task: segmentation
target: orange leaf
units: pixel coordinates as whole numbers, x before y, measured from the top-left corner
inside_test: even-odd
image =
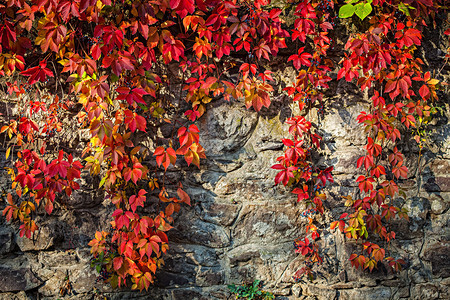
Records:
[[[185,204],[190,205],[190,198],[188,194],[180,188],[178,188],[177,193],[181,201],[182,202],[187,203]]]

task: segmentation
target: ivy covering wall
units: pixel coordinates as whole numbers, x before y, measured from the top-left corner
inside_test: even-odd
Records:
[[[228,285],[261,280],[265,289],[282,298],[448,298],[448,219],[449,191],[448,52],[449,16],[445,1],[272,1],[33,1],[11,0],[1,4],[0,46],[2,165],[4,169],[1,177],[3,218],[0,222],[0,295],[6,299],[53,298],[81,299],[138,297],[219,299],[229,297]]]

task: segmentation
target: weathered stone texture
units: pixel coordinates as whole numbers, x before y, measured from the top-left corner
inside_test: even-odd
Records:
[[[227,299],[229,293],[226,284],[262,279],[266,289],[272,291],[281,299],[443,299],[448,297],[449,273],[449,176],[448,172],[450,152],[440,152],[438,160],[434,151],[425,152],[420,162],[423,173],[421,178],[413,176],[402,184],[410,198],[404,204],[410,211],[411,222],[397,221],[392,227],[397,231],[397,238],[391,249],[407,260],[408,266],[400,274],[392,274],[385,266],[370,274],[351,268],[347,258],[354,248],[346,242],[342,235],[323,230],[321,244],[326,262],[318,269],[318,278],[313,282],[295,283],[291,276],[302,264],[302,258],[294,253],[292,242],[304,232],[306,221],[300,214],[305,209],[285,188],[275,185],[273,179],[276,172],[270,168],[282,151],[280,140],[286,133],[286,128],[280,123],[280,115],[268,117],[244,110],[240,104],[223,103],[210,108],[201,123],[202,139],[208,154],[208,162],[198,171],[191,169],[186,177],[181,177],[192,199],[192,207],[182,208],[169,235],[171,245],[164,268],[158,273],[158,280],[148,295],[155,299]],[[95,188],[95,182],[84,182],[84,189],[69,199],[65,208],[57,209],[51,217],[38,216],[42,228],[33,241],[18,237],[15,227],[4,225],[0,228],[0,299],[30,299],[39,294],[40,299],[55,299],[66,280],[71,282],[71,292],[64,299],[84,299],[101,295],[114,299],[147,299],[144,294],[125,291],[114,291],[97,279],[97,274],[90,266],[90,256],[87,244],[95,229],[107,228],[111,209]],[[354,180],[358,173],[354,163],[362,152],[361,146],[364,142],[360,128],[353,119],[365,105],[343,108],[333,108],[319,124],[326,143],[319,164],[334,165],[336,183],[329,188],[328,210],[322,221],[327,222],[343,212],[341,195],[354,192],[356,188]],[[448,121],[437,129],[449,134]],[[6,185],[8,180],[5,176],[0,180]]]
[[[0,291],[4,292],[23,291],[27,291],[37,287],[41,283],[29,269],[23,268],[8,268],[0,267]]]

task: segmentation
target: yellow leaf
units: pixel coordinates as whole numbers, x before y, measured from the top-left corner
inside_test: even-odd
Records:
[[[6,158],[7,160],[10,154],[11,150],[12,147],[9,147],[6,152]]]

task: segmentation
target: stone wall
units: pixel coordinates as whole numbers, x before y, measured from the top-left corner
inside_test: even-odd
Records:
[[[274,109],[264,109],[259,113],[245,109],[242,103],[221,101],[213,102],[199,122],[201,140],[208,157],[199,171],[195,167],[169,168],[169,176],[181,179],[192,200],[192,206],[183,208],[175,220],[175,228],[169,232],[170,249],[165,258],[165,266],[159,271],[156,285],[147,292],[132,292],[126,289],[112,290],[97,278],[97,274],[90,266],[90,253],[87,244],[96,230],[107,229],[112,209],[99,190],[96,179],[82,182],[83,188],[50,216],[40,215],[38,219],[41,230],[34,240],[23,239],[18,236],[18,228],[0,219],[0,299],[142,299],[227,299],[230,295],[226,285],[231,283],[240,284],[258,279],[263,281],[265,290],[271,291],[280,299],[449,299],[450,271],[450,231],[449,222],[450,188],[450,149],[449,94],[441,94],[440,104],[444,110],[444,115],[438,116],[429,128],[431,135],[429,146],[419,159],[417,146],[410,142],[400,145],[407,155],[411,177],[401,183],[409,198],[403,204],[410,212],[410,222],[399,221],[394,224],[397,237],[389,248],[407,261],[405,271],[395,274],[383,267],[370,274],[350,267],[348,259],[354,245],[338,233],[323,228],[321,243],[325,262],[318,270],[318,278],[313,282],[294,283],[292,276],[302,262],[302,257],[294,254],[293,241],[304,233],[307,220],[300,215],[304,208],[288,190],[274,184],[275,171],[270,168],[282,151],[281,138],[287,136],[287,128],[281,124],[292,113],[288,107],[279,110],[286,99],[281,94],[273,100]],[[325,225],[344,211],[341,195],[356,193],[355,177],[360,174],[356,169],[356,159],[363,153],[364,135],[356,122],[356,117],[366,106],[366,97],[354,86],[339,80],[331,85],[324,116],[314,120],[324,137],[322,154],[317,163],[325,166],[334,165],[335,184],[328,188],[327,210],[322,220]],[[6,189],[10,186],[7,173],[3,172],[0,178],[0,186]],[[288,68],[278,72],[278,78],[289,78],[293,71]],[[3,151],[0,168],[6,165]]]

